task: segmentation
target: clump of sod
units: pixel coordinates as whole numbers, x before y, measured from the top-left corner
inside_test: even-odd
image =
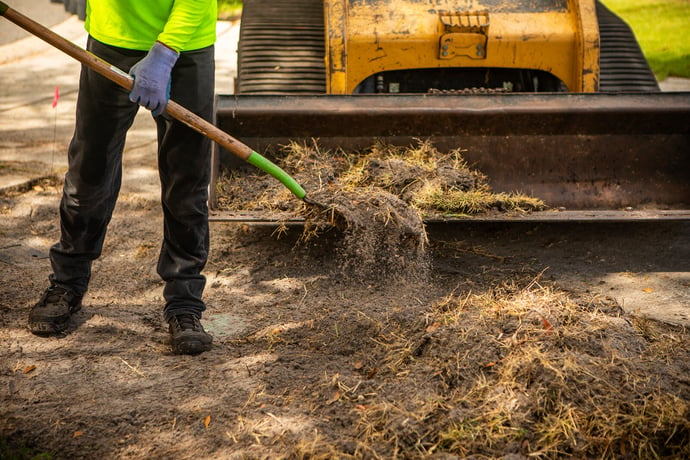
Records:
[[[326,188],[331,193],[345,193],[358,189],[379,189],[393,195],[418,210],[422,217],[476,215],[489,212],[522,213],[546,209],[544,202],[538,198],[519,193],[495,193],[489,187],[487,177],[467,164],[460,148],[447,153],[439,152],[430,141],[417,140],[416,144],[405,147],[376,143],[367,149],[358,152],[332,151],[321,149],[316,140],[306,143],[290,142],[276,156],[276,163],[303,185],[309,196]],[[302,212],[302,207],[280,183],[260,172],[242,169],[226,171],[217,184],[218,209],[231,211]]]
[[[585,303],[577,303],[564,292],[540,284],[535,280],[524,287],[505,285],[482,295],[451,299],[436,306],[425,355],[435,359],[440,368],[438,383],[450,410],[435,436],[432,447],[462,455],[507,451],[548,458],[561,456],[619,458],[631,455],[641,459],[690,454],[690,408],[677,383],[684,378],[670,369],[666,372],[656,370],[662,348],[667,360],[681,359],[689,344],[684,330],[665,330],[657,324],[638,317],[627,317],[607,299],[592,299]],[[667,349],[674,345],[685,351],[677,354]]]
[[[484,175],[469,167],[458,149],[443,155],[430,142],[418,140],[413,146],[401,147],[378,143],[361,152],[349,153],[339,150],[333,152],[321,149],[316,141],[305,143],[289,143],[275,161],[308,191],[305,203],[298,201],[277,181],[253,171],[230,171],[218,183],[219,208],[233,211],[282,212],[286,217],[297,214],[305,218],[303,241],[308,240],[326,228],[338,227],[344,235],[338,255],[343,267],[353,279],[388,280],[391,276],[405,279],[425,277],[428,267],[425,249],[427,242],[424,219],[428,217],[468,215],[490,212],[526,212],[545,208],[541,200],[522,195],[491,192]]]
[[[418,212],[394,195],[378,188],[370,187],[351,188],[344,190],[325,187],[312,194],[308,203],[304,205],[303,213],[306,219],[303,237],[306,241],[325,227],[335,227],[343,231],[343,237],[336,253],[341,267],[352,278],[357,281],[382,282],[380,281],[419,279],[426,276],[428,269],[428,259],[426,253],[427,237],[423,222]]]
[[[379,187],[398,196],[420,211],[424,216],[437,215],[475,215],[491,211],[510,212],[526,212],[546,209],[543,200],[518,193],[495,193],[491,191],[486,176],[479,171],[471,169],[463,157],[461,148],[445,154],[438,151],[431,142],[418,140],[416,145],[403,147],[377,143],[361,156],[359,161],[340,178],[344,184],[351,186],[372,186]]]

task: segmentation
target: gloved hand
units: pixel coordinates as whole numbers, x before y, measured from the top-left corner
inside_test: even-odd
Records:
[[[157,116],[163,113],[170,97],[170,91],[171,71],[179,56],[177,52],[157,41],[149,51],[147,55],[130,69],[130,73],[134,78],[134,84],[129,96],[130,100],[143,106],[152,111],[153,115]]]

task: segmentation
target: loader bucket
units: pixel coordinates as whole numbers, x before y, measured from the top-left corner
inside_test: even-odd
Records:
[[[505,219],[554,220],[611,220],[690,219],[690,92],[677,93],[565,93],[441,95],[413,95],[217,96],[217,126],[270,158],[278,145],[285,145],[291,140],[318,139],[319,146],[349,150],[370,146],[377,140],[396,145],[409,145],[416,139],[429,139],[441,150],[463,148],[465,160],[488,177],[491,188],[498,192],[521,192],[543,199],[550,210]],[[234,167],[232,157],[219,149],[215,154],[212,182],[216,182],[220,169]],[[216,219],[233,219],[218,211],[211,211]],[[214,202],[212,186],[211,209]]]

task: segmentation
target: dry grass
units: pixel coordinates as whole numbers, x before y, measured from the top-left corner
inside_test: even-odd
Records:
[[[425,332],[413,345],[409,336],[390,343],[388,361],[398,376],[407,369],[411,378],[425,368],[435,369],[435,394],[411,399],[421,401],[416,408],[406,402],[379,402],[372,410],[362,414],[361,423],[368,428],[363,433],[373,444],[387,438],[398,449],[400,433],[395,425],[401,417],[424,425],[405,446],[420,456],[437,451],[447,451],[461,456],[482,454],[490,457],[499,453],[512,452],[539,458],[551,458],[564,456],[611,458],[631,456],[637,458],[687,457],[690,453],[690,410],[686,397],[676,394],[675,380],[685,378],[680,375],[650,373],[661,347],[666,360],[682,359],[679,350],[688,351],[688,337],[684,330],[673,334],[652,331],[661,326],[648,320],[611,315],[598,310],[596,300],[585,306],[578,305],[562,292],[541,286],[535,279],[525,287],[507,285],[481,295],[447,299],[439,304],[427,319]],[[672,344],[674,352],[667,346],[650,346],[649,339]]]
[[[503,212],[526,212],[542,210],[546,207],[541,199],[518,193],[511,194],[503,193],[493,193],[487,190],[460,191],[456,190],[447,191],[436,188],[423,189],[413,202],[415,206],[421,209],[435,210],[444,215],[476,215],[492,210],[497,210]]]
[[[449,216],[475,215],[490,212],[527,212],[546,209],[542,200],[519,193],[493,193],[488,185],[487,178],[480,172],[470,168],[459,149],[446,153],[439,152],[429,141],[418,140],[416,144],[405,147],[377,143],[362,152],[327,151],[320,148],[316,140],[306,143],[291,143],[283,148],[275,161],[306,188],[309,197],[326,189],[333,194],[356,194],[363,190],[390,193],[418,211],[423,218],[442,215]],[[216,185],[220,209],[233,211],[300,212],[300,206],[283,187],[272,178],[254,171],[235,170],[226,172]]]
[[[281,329],[280,340],[269,345],[273,353],[286,357],[295,353],[327,353],[338,365],[328,368],[321,378],[286,388],[271,381],[271,390],[260,389],[249,395],[227,439],[252,458],[319,459],[348,459],[507,458],[634,458],[690,458],[690,388],[687,377],[690,348],[690,337],[684,329],[625,314],[612,299],[598,296],[580,300],[542,281],[540,276],[519,274],[512,280],[481,293],[455,292],[422,310],[394,307],[385,313],[353,309],[342,312],[342,316],[315,318],[305,327],[296,324]],[[266,340],[276,329],[268,329],[250,340]]]
[[[680,372],[690,353],[690,339],[685,331],[644,319],[625,316],[604,297],[577,303],[562,291],[543,285],[536,279],[508,283],[483,294],[450,295],[422,314],[423,321],[414,329],[387,321],[374,321],[374,349],[367,352],[379,359],[356,366],[367,376],[364,380],[337,374],[323,384],[335,394],[326,405],[350,413],[355,432],[340,432],[341,437],[357,440],[346,453],[338,440],[320,437],[313,452],[315,458],[429,458],[442,453],[475,458],[498,458],[511,453],[531,458],[688,458],[690,454],[690,410],[687,377]],[[300,458],[312,457],[301,443]],[[668,366],[659,362],[659,351]]]

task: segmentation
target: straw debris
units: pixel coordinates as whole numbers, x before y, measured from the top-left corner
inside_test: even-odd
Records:
[[[526,287],[506,284],[484,294],[447,298],[426,315],[424,330],[415,337],[391,334],[377,342],[385,349],[384,361],[396,364],[388,370],[395,374],[396,393],[408,395],[405,399],[389,400],[383,387],[379,398],[358,412],[359,437],[372,446],[387,445],[388,452],[402,458],[423,458],[443,452],[464,457],[470,455],[491,458],[497,453],[523,455],[530,458],[681,458],[690,455],[690,408],[687,394],[678,394],[677,382],[686,378],[669,369],[666,373],[656,371],[657,348],[649,340],[649,330],[661,326],[643,319],[608,313],[597,307],[607,299],[596,299],[585,305],[576,303],[563,292],[534,283]],[[678,361],[689,349],[688,333],[680,329],[677,334],[660,333],[654,340],[676,344],[666,359]],[[426,385],[421,385],[419,379],[427,379]]]
[[[416,144],[404,147],[378,143],[360,152],[330,151],[321,149],[315,139],[308,143],[293,142],[283,147],[274,161],[304,186],[310,196],[326,188],[332,193],[345,193],[354,189],[366,189],[368,193],[385,192],[393,195],[418,211],[422,218],[467,216],[493,212],[520,213],[546,209],[543,200],[520,193],[495,193],[489,187],[487,177],[467,164],[460,148],[447,153],[439,152],[430,141],[417,140]],[[217,184],[218,208],[229,211],[288,211],[298,216],[301,211],[299,204],[280,183],[260,172],[239,169],[225,171]]]
[[[541,282],[539,275],[531,279],[513,279],[480,294],[452,293],[413,317],[389,315],[380,318],[361,311],[342,312],[336,339],[327,333],[334,318],[317,319],[312,329],[287,337],[283,352],[291,341],[297,348],[329,342],[332,356],[351,355],[353,369],[337,368],[337,372],[290,394],[290,398],[318,398],[312,411],[325,419],[339,421],[331,432],[327,421],[313,443],[284,444],[289,458],[517,458],[687,458],[690,454],[690,401],[686,374],[690,340],[686,330],[625,314],[604,297],[575,300],[566,293]],[[665,347],[668,365],[659,365],[657,352],[662,342],[675,346]]]

